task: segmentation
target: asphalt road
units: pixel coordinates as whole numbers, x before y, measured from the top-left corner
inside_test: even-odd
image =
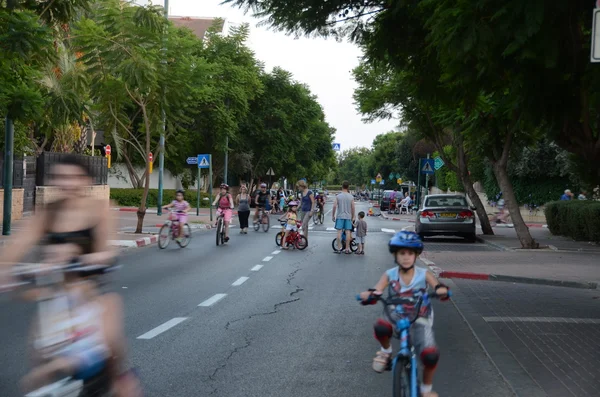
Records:
[[[138,368],[143,380],[146,396],[168,397],[225,396],[352,396],[387,395],[391,394],[391,374],[375,374],[371,369],[371,359],[379,346],[372,336],[372,323],[382,313],[379,306],[362,307],[355,300],[356,293],[372,286],[384,270],[394,266],[386,246],[392,232],[411,224],[368,217],[369,231],[365,256],[332,254],[331,244],[334,234],[328,205],[325,225],[313,227],[309,232],[309,247],[304,251],[279,251],[274,242],[275,227],[267,233],[250,231],[248,235],[238,235],[239,229],[232,229],[232,240],[225,246],[216,247],[213,231],[196,232],[188,248],[181,249],[174,245],[163,251],[154,246],[127,251],[121,260],[125,267],[115,276],[112,288],[122,294],[126,307],[126,331],[128,339],[130,364]],[[437,340],[442,353],[434,385],[441,396],[454,397],[484,396],[502,397],[515,395],[482,346],[463,314],[454,303],[434,302]],[[0,351],[0,395],[4,397],[19,396],[16,383],[26,370],[25,351],[26,326],[34,308],[21,303],[8,302],[4,299],[0,303],[0,336],[3,342]],[[448,249],[464,249],[464,244],[432,241],[431,248],[442,243]],[[359,209],[367,211],[367,203],[359,203]],[[517,372],[522,369],[518,364],[514,364]]]

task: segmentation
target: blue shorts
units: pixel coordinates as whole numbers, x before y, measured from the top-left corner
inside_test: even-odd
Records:
[[[350,219],[336,219],[335,225],[335,229],[338,230],[352,230],[353,227],[352,222]]]

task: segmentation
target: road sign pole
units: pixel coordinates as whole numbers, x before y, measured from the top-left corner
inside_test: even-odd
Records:
[[[229,138],[227,135],[226,140],[225,160],[224,171],[224,183],[228,184],[228,158],[229,142]],[[212,155],[211,157],[211,162],[212,160]]]
[[[420,187],[421,171],[422,173],[421,168],[422,160],[423,159],[419,158],[419,170],[418,175],[417,188],[416,197],[417,207],[421,206],[420,205]]]
[[[212,206],[213,190],[213,185],[212,164],[212,154],[209,159],[209,198],[210,218],[211,225],[213,221],[213,210]]]
[[[198,168],[197,183],[197,214],[195,215],[199,216],[200,200],[200,186],[201,174],[201,170],[202,169]]]
[[[159,156],[159,164],[158,187],[157,211],[157,215],[162,216],[163,191],[163,185],[164,163],[164,150],[165,140],[164,129],[166,126],[166,124],[163,124],[163,132],[160,136],[159,145],[160,149]]]
[[[7,115],[5,123],[5,138],[4,161],[4,182],[3,186],[4,192],[2,235],[11,235],[12,202],[13,176],[13,157],[14,135],[14,125],[12,120]]]
[[[429,192],[428,187],[429,176],[429,173],[427,173],[425,179],[425,184],[426,192],[426,196]],[[428,152],[427,157],[427,159],[430,159],[430,155]]]

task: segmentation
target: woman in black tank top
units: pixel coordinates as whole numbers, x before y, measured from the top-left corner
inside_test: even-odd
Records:
[[[96,265],[113,265],[118,252],[109,245],[110,236],[114,231],[109,200],[100,200],[85,196],[85,187],[92,185],[91,175],[86,165],[75,156],[64,156],[61,162],[53,166],[49,178],[52,185],[58,187],[62,197],[40,210],[29,220],[29,224],[13,237],[8,249],[3,249],[0,255],[2,262],[0,277],[0,285],[5,284],[7,270],[17,263],[37,245],[42,245],[43,263],[56,264],[66,264],[75,259],[83,264]],[[130,376],[122,377],[125,355],[125,338],[122,325],[123,319],[122,300],[116,293],[101,294],[94,282],[79,283],[88,280],[89,273],[75,275],[69,274],[66,289],[83,298],[87,304],[92,304],[101,309],[101,335],[108,352],[105,368],[96,376],[84,382],[83,395],[89,394],[94,388],[94,395],[103,396],[113,395],[115,390],[129,387],[123,383],[138,382]],[[56,374],[43,372],[53,370],[52,361],[36,366],[26,378],[29,388],[34,389],[41,387]]]

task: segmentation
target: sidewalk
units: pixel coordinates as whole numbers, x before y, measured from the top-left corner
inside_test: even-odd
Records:
[[[120,211],[115,211],[114,215],[117,226],[117,239],[110,241],[111,245],[126,248],[138,248],[157,243],[157,234],[161,226],[166,222],[168,213],[164,211],[162,216],[156,215],[156,208],[153,212],[147,212],[144,217],[142,234],[134,234],[137,224],[137,208]],[[199,217],[195,215],[195,211],[192,211],[188,217],[188,222],[193,232],[209,229],[211,224],[208,208],[201,209]],[[32,215],[21,220],[12,222],[11,227],[12,236],[22,230],[26,224],[27,221],[36,215]],[[9,242],[11,236],[4,236],[0,235],[0,246]],[[217,218],[213,210],[213,220]],[[233,223],[237,220],[234,216]]]

